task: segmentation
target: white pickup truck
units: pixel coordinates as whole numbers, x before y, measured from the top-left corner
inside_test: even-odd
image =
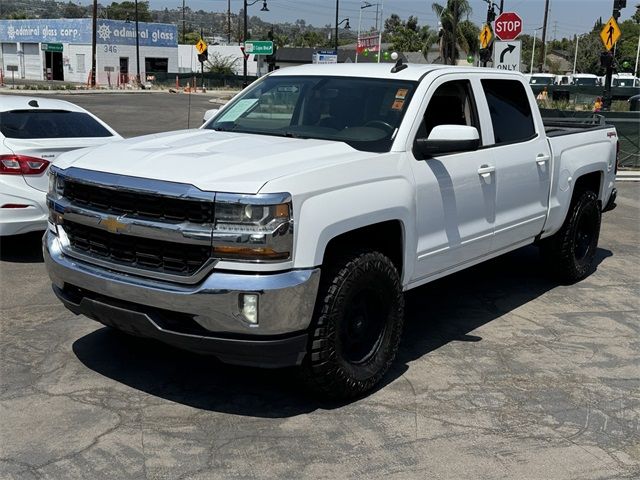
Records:
[[[403,292],[523,246],[537,243],[564,282],[575,282],[589,274],[597,246],[602,212],[614,208],[617,141],[615,128],[602,124],[579,125],[545,124],[523,75],[497,70],[426,65],[305,65],[279,70],[257,81],[234,98],[200,129],[151,135],[63,155],[50,173],[49,226],[43,242],[46,265],[58,298],[72,311],[129,333],[152,338],[194,351],[213,354],[225,362],[266,367],[300,366],[310,386],[329,397],[362,395],[380,381],[395,357],[403,325]]]

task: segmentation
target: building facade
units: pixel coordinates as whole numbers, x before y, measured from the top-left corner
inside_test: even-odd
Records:
[[[54,80],[85,83],[89,81],[92,59],[92,18],[80,19],[34,20],[0,20],[0,68],[5,77],[11,76],[11,70],[17,79]],[[97,84],[102,85],[118,86],[134,80],[138,70],[136,50],[136,22],[98,19],[96,34],[96,62]],[[138,22],[140,75],[143,82],[145,78],[159,72],[178,73],[178,58],[177,29],[176,25]]]

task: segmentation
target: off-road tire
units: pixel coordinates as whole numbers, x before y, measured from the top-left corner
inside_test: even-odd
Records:
[[[361,396],[378,384],[390,367],[396,355],[402,331],[404,315],[404,298],[399,274],[391,260],[381,253],[373,251],[361,251],[348,256],[329,265],[323,275],[311,330],[307,356],[302,367],[302,375],[309,389],[327,399],[345,399]]]
[[[566,284],[572,284],[585,278],[591,273],[597,248],[601,223],[601,211],[596,193],[586,190],[573,199],[566,219],[560,230],[552,236],[542,241],[540,245],[542,254],[558,280]]]

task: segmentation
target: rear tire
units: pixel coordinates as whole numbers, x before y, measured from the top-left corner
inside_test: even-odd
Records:
[[[326,398],[345,399],[362,395],[378,384],[388,370],[396,355],[402,331],[404,311],[404,300],[400,278],[396,268],[389,258],[378,252],[367,251],[354,254],[335,263],[323,278],[311,332],[308,353],[302,368],[305,381],[310,389]]]
[[[564,283],[571,284],[584,279],[591,272],[597,248],[601,223],[601,212],[597,196],[593,191],[585,191],[572,201],[566,220],[558,232],[541,243],[541,251],[558,278]]]

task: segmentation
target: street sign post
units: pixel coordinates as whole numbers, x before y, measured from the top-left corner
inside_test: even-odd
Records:
[[[512,71],[520,71],[522,46],[520,41],[512,41],[506,42],[496,41],[494,44],[494,68]]]
[[[244,42],[244,46],[246,54],[261,55],[273,55],[273,41],[261,41],[249,40]]]
[[[600,34],[600,37],[605,47],[609,51],[611,51],[621,37],[621,31],[616,19],[612,16],[607,23],[603,28]]]
[[[498,39],[504,41],[511,41],[516,39],[522,32],[523,22],[520,16],[514,12],[504,12],[495,20],[494,33]]]
[[[41,46],[41,50],[45,52],[63,52],[63,44],[61,43],[42,43]]]
[[[481,46],[481,48],[486,49],[490,44],[493,37],[493,35],[490,28],[487,24],[485,24],[482,29],[480,33],[479,38]]]
[[[16,65],[7,65],[6,68],[8,72],[9,70],[12,74],[12,89],[15,89],[15,76],[14,78],[15,72],[19,71],[18,70],[18,66]]]

